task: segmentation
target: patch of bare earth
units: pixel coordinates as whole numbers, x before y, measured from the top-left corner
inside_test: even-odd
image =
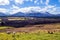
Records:
[[[40,30],[42,30],[46,31],[44,30],[49,31],[56,31],[60,32],[60,24],[59,23],[57,24],[45,24],[33,25],[28,25],[24,27],[16,28],[8,28],[0,30],[0,32],[8,32],[6,31],[15,32],[32,32]]]

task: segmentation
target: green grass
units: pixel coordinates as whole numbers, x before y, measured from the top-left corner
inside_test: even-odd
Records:
[[[4,26],[0,26],[0,29],[10,28],[14,28],[12,27]]]
[[[53,33],[55,34],[50,34],[43,32],[42,33],[40,32],[36,33],[16,33],[15,35],[11,33],[11,34],[4,33],[0,33],[0,40],[60,40],[60,33],[59,32]]]

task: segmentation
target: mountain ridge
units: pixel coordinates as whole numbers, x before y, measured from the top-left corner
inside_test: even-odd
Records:
[[[36,12],[26,13],[18,12],[14,14],[10,15],[8,15],[4,13],[1,13],[0,11],[0,17],[5,16],[10,17],[8,16],[13,17],[60,17],[60,13],[59,15],[57,14],[58,15],[51,14],[48,12],[40,13],[42,12]]]

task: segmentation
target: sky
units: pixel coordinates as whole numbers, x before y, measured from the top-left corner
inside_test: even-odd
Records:
[[[60,0],[0,0],[0,12],[7,14],[14,14],[18,12],[28,13],[31,12],[48,12],[52,14],[60,14]]]

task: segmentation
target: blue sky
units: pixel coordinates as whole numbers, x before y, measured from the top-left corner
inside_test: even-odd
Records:
[[[2,12],[6,14],[14,14],[18,12],[24,12],[25,13],[34,11],[37,12],[48,12],[52,14],[60,14],[60,0],[0,0],[0,12]]]

